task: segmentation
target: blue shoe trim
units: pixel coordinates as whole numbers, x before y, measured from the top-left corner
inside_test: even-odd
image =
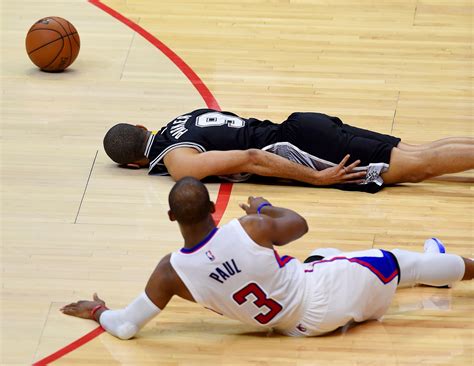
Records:
[[[433,239],[438,246],[438,250],[439,248],[440,253],[446,253],[445,247],[444,246],[439,239],[433,237],[432,239],[432,241]]]

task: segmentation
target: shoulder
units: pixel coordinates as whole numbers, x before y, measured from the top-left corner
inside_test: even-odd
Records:
[[[273,248],[272,239],[272,233],[274,229],[274,220],[266,215],[251,214],[253,215],[247,215],[240,218],[238,220],[243,228],[252,240],[258,244],[264,247]]]
[[[166,255],[161,259],[156,268],[155,271],[161,272],[164,274],[172,270],[171,259],[172,253],[170,253]]]
[[[171,259],[172,253],[169,253],[162,258],[156,267],[150,279],[152,283],[156,284],[160,283],[162,287],[168,287],[173,284],[174,284],[178,276],[173,267],[171,263]]]

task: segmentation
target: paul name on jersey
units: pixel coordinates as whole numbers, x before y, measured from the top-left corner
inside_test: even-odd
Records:
[[[209,277],[222,284],[229,278],[239,273],[241,273],[241,271],[238,267],[234,259],[229,260],[231,261],[226,261],[222,263],[222,267],[217,267],[214,271],[209,274]]]

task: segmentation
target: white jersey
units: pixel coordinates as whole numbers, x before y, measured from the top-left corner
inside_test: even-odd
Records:
[[[237,219],[219,228],[215,229],[200,243],[191,248],[185,248],[171,254],[171,264],[196,301],[205,307],[218,313],[247,324],[272,327],[284,334],[294,336],[308,336],[324,334],[353,321],[359,322],[369,319],[376,319],[382,316],[388,308],[395,291],[399,274],[398,264],[392,253],[377,249],[343,253],[314,262],[303,264],[296,259],[288,256],[280,257],[276,251],[256,244],[247,234]]]
[[[227,224],[215,229],[203,241],[192,248],[184,248],[171,254],[171,264],[196,301],[203,306],[225,316],[251,325],[272,327],[282,330],[295,328],[305,311],[308,293],[303,264],[296,259],[288,256],[280,257],[275,250],[260,246],[250,238],[236,218]]]

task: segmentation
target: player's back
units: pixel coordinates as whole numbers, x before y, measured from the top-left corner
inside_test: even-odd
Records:
[[[260,246],[250,238],[238,220],[234,220],[211,232],[207,238],[190,249],[183,248],[178,252],[174,252],[171,257],[171,264],[196,301],[205,307],[231,318],[249,324],[273,327],[281,329],[294,327],[304,311],[306,296],[306,286],[303,267],[298,260],[288,256],[280,257],[276,251]]]
[[[277,141],[279,125],[267,120],[262,121],[254,118],[242,118],[230,112],[224,112],[208,109],[199,109],[176,118],[170,122],[157,133],[150,135],[146,145],[145,155],[150,161],[149,169],[151,174],[166,175],[168,172],[163,160],[168,152],[177,148],[192,148],[201,153],[212,151],[246,150],[253,148],[260,149]]]

